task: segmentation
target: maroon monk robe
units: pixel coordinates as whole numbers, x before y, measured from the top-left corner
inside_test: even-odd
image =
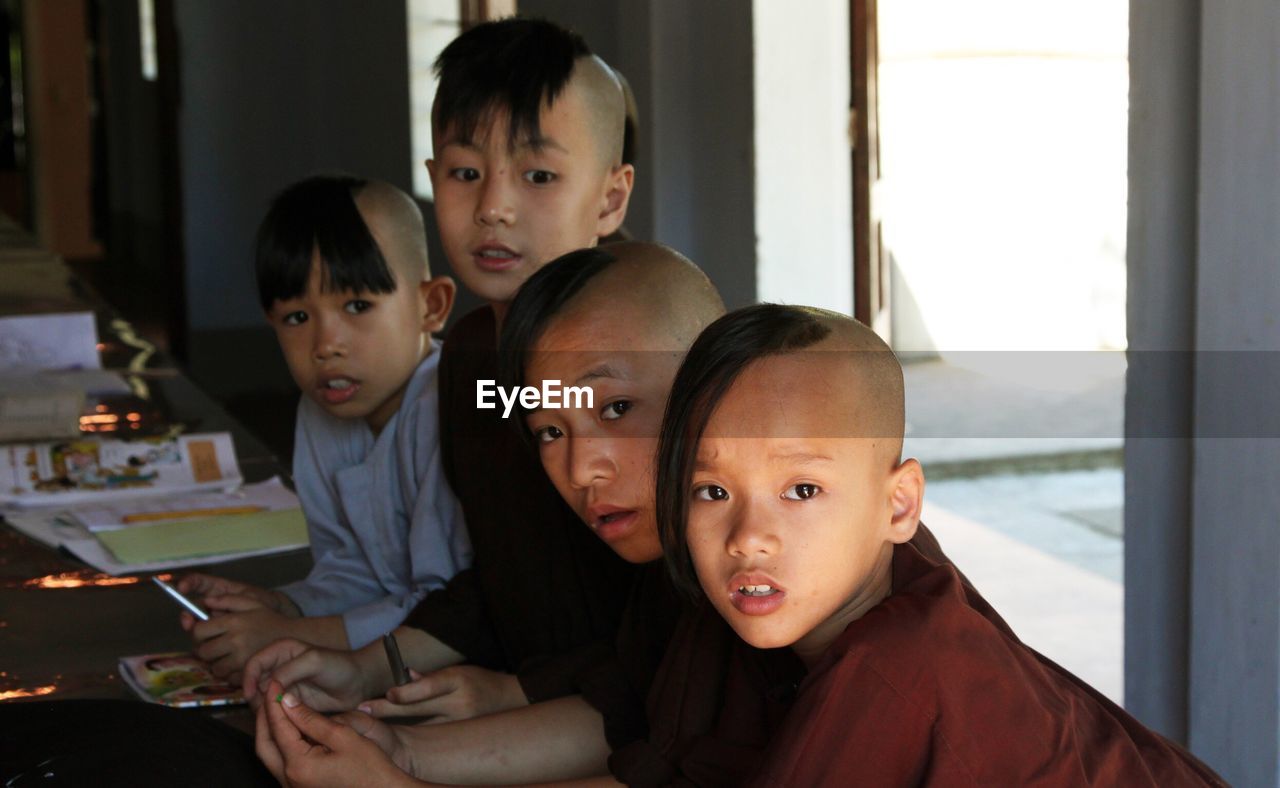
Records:
[[[1141,725],[1126,712],[989,621],[975,608],[954,567],[930,560],[910,545],[899,545],[893,555],[893,593],[842,633],[808,674],[784,723],[774,737],[753,785],[948,786],[952,785],[1141,786],[1226,785],[1213,772],[1185,751]]]
[[[684,612],[660,665],[647,690],[648,734],[622,747],[613,736],[609,742],[616,748],[609,761],[611,773],[620,781],[636,788],[656,786],[738,786],[758,771],[764,751],[784,719],[805,669],[789,648],[758,650],[742,642],[711,605],[705,603]],[[930,530],[921,522],[911,544],[940,564],[949,562]],[[990,619],[994,627],[1013,635],[1005,623],[974,589],[967,587],[972,606]],[[619,649],[625,655],[644,652],[635,648]]]

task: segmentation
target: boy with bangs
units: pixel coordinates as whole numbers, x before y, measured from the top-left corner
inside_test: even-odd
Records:
[[[890,349],[870,329],[842,315],[800,307],[765,305],[738,311],[712,324],[691,348],[674,383],[659,446],[657,494],[664,549],[677,579],[702,593],[744,641],[761,649],[791,648],[809,670],[792,708],[769,746],[753,785],[1102,785],[1147,786],[1225,785],[1205,764],[1146,728],[1106,698],[1021,642],[992,619],[953,567],[926,555],[910,542],[918,526],[925,480],[918,461],[900,459],[904,422],[903,373]]]
[[[472,567],[426,598],[395,633],[406,664],[428,676],[394,690],[385,655],[376,644],[354,653],[316,649],[290,639],[270,646],[252,660],[245,674],[245,694],[253,698],[273,677],[322,710],[352,709],[360,702],[387,694],[391,713],[461,719],[569,694],[565,660],[547,658],[581,650],[584,655],[615,636],[632,569],[585,530],[551,485],[514,428],[495,411],[477,409],[477,381],[497,379],[496,342],[506,310],[521,284],[551,259],[615,233],[625,216],[635,170],[621,161],[625,119],[624,93],[612,70],[592,53],[580,37],[545,21],[514,18],[476,26],[447,46],[436,63],[440,79],[433,115],[434,158],[430,163],[441,240],[457,277],[488,303],[454,325],[440,359],[440,418],[444,473],[462,505],[475,556]]]
[[[290,373],[302,392],[295,434],[294,479],[307,522],[314,564],[307,578],[273,591],[199,573],[183,577],[178,588],[199,598],[216,615],[204,622],[182,613],[182,626],[192,634],[198,656],[210,662],[216,676],[237,675],[250,654],[284,635],[331,647],[361,647],[400,623],[418,601],[469,564],[470,552],[458,504],[443,480],[436,426],[438,346],[430,335],[443,327],[452,305],[455,287],[449,278],[429,276],[422,216],[411,198],[388,184],[343,176],[316,176],[293,185],[276,197],[259,230],[256,269],[262,307],[275,331]]]

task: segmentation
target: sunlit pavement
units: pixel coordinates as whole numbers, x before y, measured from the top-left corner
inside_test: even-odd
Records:
[[[1013,384],[938,361],[906,365],[909,435],[904,452],[922,461],[927,481],[924,520],[936,534],[946,552],[1026,642],[1120,703],[1123,698],[1123,473],[1118,464],[1122,444],[1123,364],[1071,390]]]

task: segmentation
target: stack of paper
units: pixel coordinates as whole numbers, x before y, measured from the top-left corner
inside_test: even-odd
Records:
[[[0,504],[8,507],[3,519],[29,536],[67,550],[82,560],[109,574],[152,571],[293,549],[307,545],[306,524],[296,496],[277,479],[244,487],[229,433],[211,433],[132,442],[95,438],[50,443],[0,446]]]
[[[129,388],[119,376],[101,369],[94,315],[88,312],[0,317],[0,442],[79,436],[82,416],[87,396],[128,392]]]
[[[276,553],[307,546],[306,522],[295,495],[276,478],[259,484],[246,485],[234,491],[194,496],[176,496],[117,502],[109,506],[88,504],[64,510],[38,509],[5,511],[3,519],[17,530],[52,547],[65,549],[77,558],[107,574],[118,575],[186,567],[218,561]]]

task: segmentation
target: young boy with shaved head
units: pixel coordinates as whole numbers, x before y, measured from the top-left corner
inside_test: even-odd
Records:
[[[790,649],[808,668],[794,705],[770,743],[753,785],[1094,785],[1155,786],[1224,785],[1220,778],[1185,751],[1147,729],[1113,703],[1028,647],[989,617],[954,568],[926,555],[910,542],[918,527],[925,479],[918,461],[901,458],[904,421],[903,376],[894,354],[870,329],[842,315],[800,307],[765,305],[737,311],[709,326],[687,354],[674,383],[659,448],[657,494],[664,549],[678,581],[702,594],[745,642],[762,649]]]
[[[178,587],[220,614],[200,623],[184,612],[182,622],[195,641],[197,655],[211,662],[216,675],[237,674],[251,653],[285,635],[333,647],[363,646],[399,624],[421,599],[470,563],[470,551],[460,509],[442,474],[437,426],[437,347],[430,334],[442,328],[452,306],[454,286],[450,278],[429,276],[423,220],[412,198],[386,183],[342,176],[316,176],[293,185],[276,197],[259,230],[256,269],[262,306],[278,338],[291,375],[302,392],[296,425],[293,475],[307,522],[314,565],[306,579],[272,591],[202,574],[186,575]]]

